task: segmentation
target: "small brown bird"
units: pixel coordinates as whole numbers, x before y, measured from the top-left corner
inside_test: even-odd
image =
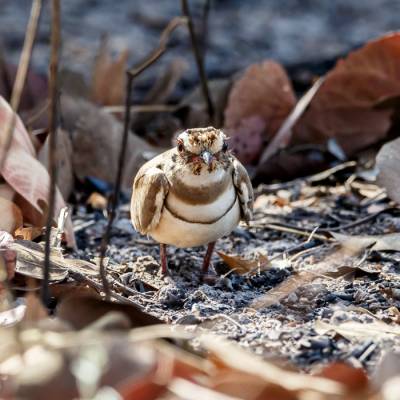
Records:
[[[209,245],[200,274],[203,281],[209,274],[209,267],[216,240],[229,233],[238,226],[241,219],[247,222],[252,218],[253,206],[253,192],[250,179],[244,167],[229,151],[226,136],[223,132],[212,127],[207,128],[189,129],[178,136],[176,147],[161,154],[148,162],[139,170],[134,182],[131,204],[131,216],[134,227],[141,234],[148,234],[160,243],[161,267],[163,277],[170,276],[166,258],[166,244],[185,248],[205,245]]]

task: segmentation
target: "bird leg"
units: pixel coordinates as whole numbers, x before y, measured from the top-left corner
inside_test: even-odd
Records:
[[[171,273],[167,265],[166,248],[166,244],[164,244],[160,243],[160,249],[161,273],[162,277],[170,277],[171,275]]]
[[[214,250],[216,242],[215,241],[208,244],[207,252],[203,262],[202,269],[201,267],[200,273],[201,277],[205,278],[208,274],[209,276],[209,268],[211,260],[212,254]]]

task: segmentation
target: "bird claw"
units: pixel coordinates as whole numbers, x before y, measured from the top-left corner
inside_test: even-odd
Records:
[[[219,279],[218,276],[211,274],[210,274],[207,272],[200,271],[200,282],[208,285],[213,286],[215,285],[217,280]]]

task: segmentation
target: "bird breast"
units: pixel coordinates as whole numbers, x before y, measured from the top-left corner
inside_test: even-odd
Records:
[[[207,244],[231,232],[238,224],[240,220],[240,207],[233,181],[231,171],[220,169],[211,173],[205,171],[199,175],[176,174],[170,181],[170,189],[165,201],[159,224],[149,233],[154,239],[163,243],[170,244],[181,247],[193,247]]]

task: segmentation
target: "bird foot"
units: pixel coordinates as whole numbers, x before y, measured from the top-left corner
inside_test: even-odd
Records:
[[[169,269],[168,269],[161,271],[161,277],[164,282],[168,284],[175,284],[174,280],[172,279],[172,275]]]
[[[211,285],[209,286],[214,286],[219,278],[217,275],[211,274],[207,271],[207,272],[201,270],[200,273],[200,282],[206,284]]]

